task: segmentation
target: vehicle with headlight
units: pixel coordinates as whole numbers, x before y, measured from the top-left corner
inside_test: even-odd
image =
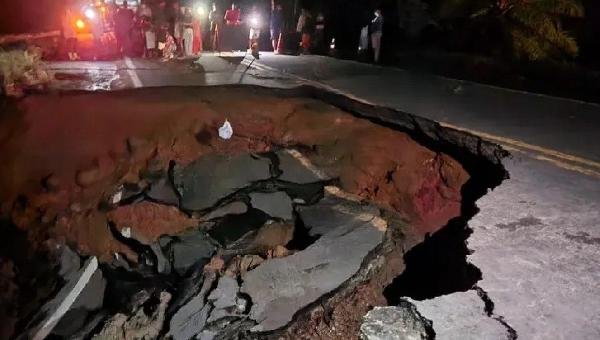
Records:
[[[111,1],[95,0],[93,1],[85,1],[78,4],[77,11],[78,20],[75,23],[79,41],[81,46],[86,49],[90,58],[110,57],[116,52],[116,43],[113,18],[115,6],[119,2]]]

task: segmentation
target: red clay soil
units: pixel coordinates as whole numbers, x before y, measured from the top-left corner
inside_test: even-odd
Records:
[[[140,171],[148,167],[165,167],[170,159],[184,164],[210,153],[231,154],[268,151],[274,147],[305,146],[311,151],[305,155],[318,167],[339,178],[343,189],[395,210],[408,220],[418,234],[436,231],[460,213],[461,198],[460,191],[469,176],[459,163],[447,155],[434,152],[420,145],[405,134],[355,117],[332,106],[316,100],[304,98],[285,98],[252,89],[210,88],[164,88],[115,93],[44,95],[27,97],[19,102],[18,109],[0,116],[0,201],[3,215],[11,214],[17,197],[26,198],[28,214],[22,214],[15,224],[27,230],[35,219],[57,220],[53,235],[79,245],[81,251],[103,257],[115,251],[124,251],[107,233],[103,213],[97,212],[98,203],[111,195],[122,182],[138,182]],[[190,226],[184,218],[181,224],[167,223],[162,216],[155,224],[140,223],[163,215],[152,203],[110,213],[111,218],[134,222],[151,237],[164,233],[172,233]],[[217,138],[217,130],[226,118],[231,122],[234,130],[234,137],[227,141]]]
[[[200,223],[197,219],[190,218],[176,207],[164,205],[146,201],[118,207],[108,213],[108,219],[114,223],[121,232],[125,228],[130,228],[130,232],[139,241],[145,244],[150,244],[158,239],[161,235],[168,234],[175,234],[184,229],[196,226]]]

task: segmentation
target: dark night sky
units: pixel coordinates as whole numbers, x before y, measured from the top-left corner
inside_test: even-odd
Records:
[[[1,0],[2,4],[2,10],[0,13],[0,33],[36,32],[50,30],[59,28],[61,8],[65,0]]]

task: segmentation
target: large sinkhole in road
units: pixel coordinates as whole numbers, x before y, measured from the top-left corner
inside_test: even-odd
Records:
[[[471,288],[482,274],[466,262],[467,221],[476,213],[475,201],[506,178],[499,160],[505,155],[498,147],[471,136],[405,113],[357,102],[336,94],[305,87],[288,90],[230,86],[197,88],[160,88],[108,93],[70,92],[30,96],[15,102],[2,102],[0,188],[2,215],[0,337],[128,339],[177,338],[358,338],[362,317],[374,306],[401,303],[400,297],[426,298]],[[219,138],[218,129],[227,120],[234,130],[231,139]]]

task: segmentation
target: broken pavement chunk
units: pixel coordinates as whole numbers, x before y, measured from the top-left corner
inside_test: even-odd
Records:
[[[92,295],[99,294],[101,299],[104,289],[104,284],[99,285],[95,284],[96,288],[102,287],[102,291],[86,291],[89,285],[99,277],[94,275],[98,270],[98,261],[96,257],[91,257],[78,272],[76,277],[72,278],[58,293],[54,298],[42,307],[37,317],[33,319],[40,322],[29,327],[27,333],[22,335],[22,338],[37,340],[45,339],[68,311],[76,304],[81,304],[81,306],[92,306],[94,302],[94,297],[91,297],[92,301],[88,300],[87,293]]]
[[[150,245],[152,251],[156,257],[157,262],[156,265],[156,269],[158,273],[163,274],[170,274],[171,270],[171,265],[170,263],[165,256],[161,247],[159,243],[155,242]]]
[[[60,244],[56,246],[59,253],[58,257],[59,265],[59,270],[58,274],[66,281],[70,280],[77,275],[77,271],[81,268],[81,260],[78,254],[72,250],[69,246]]]
[[[357,222],[356,216],[363,215],[367,218],[370,216],[380,215],[376,206],[348,200],[342,200],[333,194],[327,193],[325,197],[317,204],[309,206],[301,206],[297,207],[298,213],[306,228],[309,229],[309,236],[315,236],[322,235],[339,225],[345,223],[353,223]]]
[[[202,210],[212,207],[220,200],[255,181],[264,180],[270,178],[270,160],[262,158],[255,158],[248,154],[235,156],[213,155],[202,157],[184,168],[176,167],[173,170],[174,183],[181,196],[181,208],[188,210]]]
[[[218,333],[217,331],[208,330],[204,330],[196,336],[196,339],[203,340],[214,340]]]
[[[104,278],[101,270],[95,270],[97,271],[93,274],[85,288],[75,301],[66,314],[62,317],[60,321],[53,330],[52,334],[58,335],[67,338],[69,337],[85,325],[88,314],[101,308],[103,304],[106,281]]]
[[[214,253],[216,248],[214,243],[206,233],[202,232],[191,232],[181,236],[179,236],[179,241],[173,242],[170,247],[173,266],[176,272],[180,275],[185,275],[190,268],[195,265],[204,262],[208,262]]]
[[[281,180],[300,184],[304,184],[317,182],[328,179],[328,177],[312,168],[308,162],[297,150],[281,150],[275,153],[279,160],[279,169],[283,173],[277,178]]]
[[[378,214],[354,213],[348,212],[347,218],[327,222],[326,229],[316,221],[313,227],[324,230],[323,236],[307,248],[287,257],[271,259],[264,262],[245,276],[241,291],[249,295],[253,304],[250,313],[250,318],[259,323],[252,331],[266,332],[280,328],[289,323],[296,312],[336,289],[359,271],[364,260],[372,250],[384,241],[385,229],[380,226],[385,223]],[[348,203],[342,199],[338,199],[338,204],[325,207],[331,212]]]
[[[360,329],[360,338],[364,340],[425,340],[433,338],[428,331],[431,327],[431,322],[423,318],[417,311],[414,305],[408,302],[404,301],[398,306],[376,307],[367,313],[363,319]]]
[[[146,192],[146,196],[155,201],[161,203],[169,205],[178,206],[179,204],[179,198],[177,195],[176,191],[170,181],[167,177],[162,177],[157,181],[151,184],[150,189]]]
[[[247,305],[247,301],[245,299],[238,297],[239,290],[239,286],[236,279],[228,276],[222,276],[219,280],[216,288],[212,291],[208,297],[208,300],[212,302],[214,308],[206,322],[211,323],[223,318],[232,317],[237,317],[242,313],[243,313]]]
[[[178,310],[171,319],[169,335],[175,340],[185,340],[190,339],[201,331],[205,325],[211,310],[211,304],[205,303],[205,299],[216,277],[214,274],[212,275],[206,275],[202,283],[202,287],[197,295],[195,296]]]
[[[292,201],[288,195],[284,192],[264,193],[255,192],[250,194],[251,204],[254,208],[262,211],[274,218],[280,218],[284,220],[293,220],[293,212]]]
[[[492,317],[488,316],[485,310],[485,304],[476,290],[469,290],[465,292],[457,292],[450,294],[444,295],[421,301],[407,300],[415,305],[420,315],[432,321],[437,339],[500,339],[507,338],[507,329],[499,322]]]
[[[219,280],[216,288],[212,291],[208,297],[208,300],[212,301],[215,309],[220,309],[235,306],[236,304],[236,298],[239,288],[237,281],[233,277],[223,276]]]

